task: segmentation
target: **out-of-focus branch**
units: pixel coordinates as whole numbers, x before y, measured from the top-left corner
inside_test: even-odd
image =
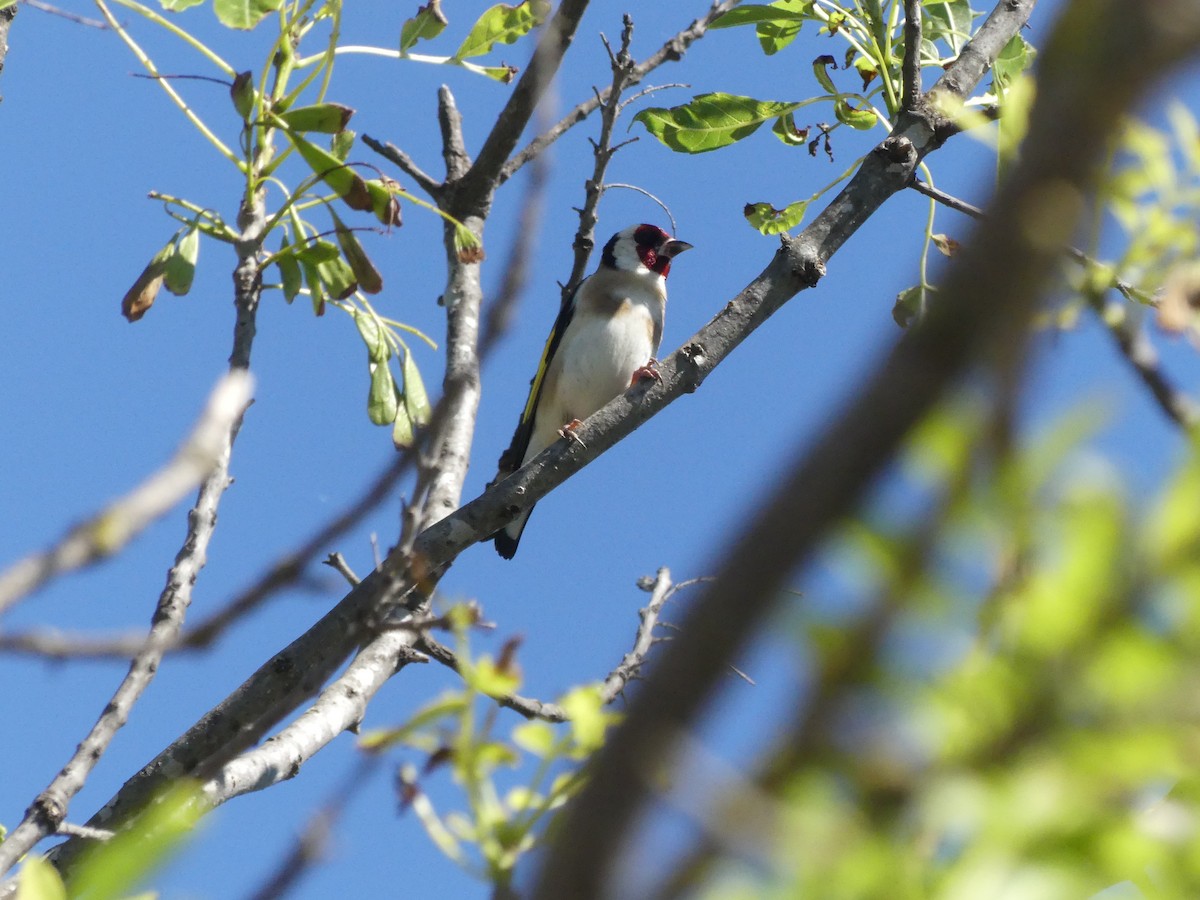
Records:
[[[7,609],[20,599],[55,578],[118,553],[147,526],[168,512],[218,466],[231,429],[240,418],[249,400],[251,383],[249,377],[231,373],[217,385],[196,425],[169,462],[129,493],[109,504],[106,508],[70,530],[55,546],[20,561],[0,575],[0,613]]]
[[[1200,423],[1200,405],[1184,391],[1180,390],[1162,368],[1158,353],[1138,321],[1130,315],[1122,304],[1106,301],[1100,296],[1091,296],[1088,302],[1108,331],[1122,356],[1150,391],[1153,398],[1167,417],[1184,428],[1190,428]],[[911,186],[919,192],[948,207],[977,219],[985,218],[985,212],[970,204],[916,179]],[[1126,297],[1138,301],[1145,293],[1122,279],[1113,279],[1112,286]],[[1083,267],[1091,267],[1098,263],[1076,247],[1066,247],[1064,252]]]
[[[156,673],[164,651],[176,637],[189,601],[191,586],[204,560],[203,552],[215,523],[215,507],[227,481],[227,467],[234,434],[251,395],[252,379],[248,373],[235,370],[225,376],[214,391],[196,434],[202,434],[191,451],[179,454],[199,458],[185,482],[189,487],[195,484],[195,466],[202,472],[216,472],[206,479],[189,520],[188,537],[178,555],[153,616],[149,634],[130,664],[130,669],[87,736],[80,743],[72,757],[42,793],[33,801],[19,825],[0,844],[0,872],[6,872],[43,838],[56,831],[65,818],[71,799],[77,794],[119,730],[128,719],[130,711]]]
[[[741,0],[721,0],[713,3],[707,13],[664,43],[661,48],[634,68],[625,87],[640,83],[646,75],[666,62],[680,60],[691,45],[705,35],[714,20],[735,6]],[[524,165],[542,152],[575,125],[586,118],[609,99],[609,88],[580,103],[553,126],[540,134],[506,163],[499,172],[500,184],[508,180]]]
[[[1023,348],[1039,295],[1085,203],[1085,191],[1095,178],[1095,165],[1120,117],[1159,74],[1200,40],[1200,11],[1191,0],[1163,0],[1149,16],[1130,17],[1122,0],[1078,0],[1070,4],[1040,59],[1039,91],[1022,156],[997,194],[989,218],[980,225],[952,267],[940,302],[921,326],[910,331],[865,382],[846,409],[810,449],[802,452],[774,485],[762,511],[731,548],[717,578],[684,620],[687,640],[671,643],[613,736],[594,761],[588,785],[566,813],[531,896],[603,896],[616,851],[631,835],[632,823],[649,797],[649,772],[702,711],[727,660],[735,658],[772,608],[784,580],[861,496],[913,426],[973,362],[1006,367],[1006,357]],[[988,20],[1009,19],[1008,35],[990,32],[967,57],[973,61],[982,45],[999,51],[1024,20],[1012,14],[1022,3],[1004,0]],[[942,78],[965,91],[970,67],[981,73],[995,53]]]

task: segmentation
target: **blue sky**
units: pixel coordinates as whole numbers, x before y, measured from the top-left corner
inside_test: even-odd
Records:
[[[0,190],[0,246],[4,246],[0,471],[0,566],[54,540],[71,523],[131,487],[172,452],[227,362],[232,326],[229,248],[207,244],[189,297],[162,296],[144,320],[130,326],[118,315],[121,295],[176,227],[145,194],[153,189],[184,196],[233,218],[239,180],[148,80],[129,77],[138,65],[115,35],[22,8],[0,84],[0,139],[7,175]],[[797,296],[704,383],[539,504],[514,562],[504,562],[485,544],[465,553],[440,585],[445,598],[477,598],[499,629],[476,647],[495,650],[511,634],[523,635],[524,692],[544,699],[605,675],[628,648],[644,598],[634,581],[666,564],[678,580],[714,572],[727,542],[773,484],[773,473],[838,410],[898,331],[890,315],[896,293],[914,283],[927,200],[911,192],[890,200],[834,259],[818,288]],[[322,319],[270,292],[264,300],[254,352],[257,396],[238,441],[217,533],[195,593],[193,619],[217,608],[361,489],[393,455],[388,432],[367,421],[365,355],[349,318],[332,311]],[[836,163],[784,146],[765,130],[733,148],[696,157],[675,155],[634,127],[639,140],[616,154],[608,180],[637,184],[661,196],[678,220],[678,235],[697,247],[672,267],[664,353],[683,343],[768,262],[776,242],[749,229],[740,212],[748,201],[782,205],[814,192],[883,135],[836,134]],[[318,567],[307,584],[281,593],[205,655],[172,656],[70,811],[82,822],[133,772],[333,604],[344,592],[336,577]],[[596,124],[588,121],[555,145],[532,282],[510,332],[488,363],[465,500],[482,490],[511,434],[565,279]],[[1114,456],[1135,496],[1149,491],[1183,446],[1092,321],[1085,317],[1075,332],[1037,339],[1037,390],[1025,412],[1030,430],[1083,403],[1095,403],[1111,417],[1093,447]],[[352,735],[344,735],[287,784],[220,808],[176,864],[154,882],[168,898],[240,896],[266,876],[314,806],[326,800],[356,761]],[[54,664],[27,658],[0,658],[5,697],[0,754],[0,822],[11,827],[90,727],[125,671],[121,663]],[[437,853],[412,816],[398,817],[386,771],[356,797],[319,868],[298,895],[316,898],[349,888],[367,895],[473,897],[485,891]],[[358,108],[353,128],[404,147],[427,171],[440,174],[435,91],[444,82],[457,94],[470,150],[477,149],[509,89],[456,69],[349,56],[338,62],[331,97]],[[182,507],[148,530],[121,558],[51,585],[4,618],[4,627],[114,632],[144,628],[184,532]],[[808,62],[831,46],[810,29],[790,51],[765,59],[748,30],[713,33],[648,83],[688,83],[643,102],[669,106],[711,89],[771,99],[802,99],[818,90]],[[378,308],[442,340],[440,224],[433,216],[408,206],[403,228],[367,244],[386,281]],[[767,734],[763,713],[796,684],[795,649],[778,638],[762,642],[744,663],[759,687],[732,680],[721,709],[733,716],[709,735],[711,751],[732,760]],[[584,19],[553,102],[561,113],[610,80],[598,31],[616,39],[626,4],[596,0]],[[960,136],[930,160],[940,187],[980,204],[990,191],[994,163],[985,145]],[[410,668],[383,690],[369,710],[366,727],[394,725],[450,682],[432,665]],[[417,6],[363,0],[346,14],[345,42],[393,46],[401,22]],[[634,52],[641,59],[707,7],[700,3],[638,4]],[[523,178],[499,195],[486,233],[485,290],[494,291],[511,242]],[[226,33],[203,6],[180,18],[239,68],[257,68],[265,35]],[[371,566],[371,534],[387,546],[398,528],[398,497],[335,546],[360,573]],[[598,238],[641,220],[668,225],[657,207],[634,191],[612,190],[602,204]],[[195,55],[143,22],[124,18],[164,72],[212,74]],[[234,116],[221,86],[183,82],[189,101],[234,140]],[[487,3],[448,2],[447,53]],[[1163,346],[1171,371],[1194,386],[1199,375],[1192,350]],[[416,355],[432,391],[439,381],[441,354],[420,346]],[[1036,44],[1046,33],[1056,4],[1042,4],[1026,36]],[[962,238],[969,223],[940,211],[938,230]],[[441,808],[458,805],[452,786],[429,785]],[[528,50],[520,44],[492,55],[519,64]]]

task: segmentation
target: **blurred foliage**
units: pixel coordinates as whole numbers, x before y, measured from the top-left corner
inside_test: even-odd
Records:
[[[129,893],[150,874],[164,864],[191,834],[206,808],[197,782],[182,779],[167,786],[124,830],[108,840],[93,843],[83,855],[69,881],[65,884],[54,866],[43,857],[33,856],[24,861],[17,879],[16,900],[152,900],[157,893]]]
[[[579,687],[562,696],[557,705],[570,718],[561,725],[539,720],[525,721],[500,734],[496,699],[513,694],[521,687],[521,673],[516,661],[517,640],[510,640],[496,659],[486,653],[472,658],[468,634],[479,616],[470,606],[455,606],[445,618],[454,632],[461,685],[444,692],[399,726],[368,732],[359,740],[361,749],[375,754],[402,747],[407,758],[397,767],[396,782],[401,808],[415,814],[436,846],[466,871],[502,889],[509,888],[516,865],[535,845],[547,815],[560,807],[582,787],[581,765],[603,744],[605,733],[618,717],[604,708],[599,685]],[[422,784],[436,771],[448,769],[467,806],[464,810],[439,813]],[[413,761],[414,753],[425,758],[422,766]]]
[[[843,531],[832,554],[860,602],[836,608],[812,602],[822,590],[808,586],[791,613],[810,675],[799,708],[773,748],[749,765],[753,793],[770,797],[769,814],[738,820],[739,845],[757,844],[762,858],[742,861],[711,837],[680,863],[672,882],[713,898],[776,897],[1060,900],[1114,889],[1119,897],[1194,898],[1200,893],[1200,457],[1190,456],[1147,509],[1131,507],[1116,470],[1078,446],[1096,417],[1076,416],[1026,446],[1012,447],[974,402],[958,402],[936,413],[911,441],[902,468],[903,489]],[[746,789],[733,789],[711,811],[708,835],[720,835],[747,802]]]

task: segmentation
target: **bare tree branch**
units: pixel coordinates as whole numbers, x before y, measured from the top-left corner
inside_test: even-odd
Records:
[[[130,669],[87,736],[80,743],[70,760],[33,802],[23,818],[0,845],[0,872],[6,871],[43,838],[57,831],[65,818],[71,799],[77,794],[119,730],[127,722],[130,711],[156,673],[163,654],[178,633],[191,596],[191,587],[204,560],[204,551],[215,523],[215,507],[228,479],[227,468],[234,435],[250,396],[252,379],[248,374],[234,369],[220,381],[193,436],[197,443],[191,450],[200,456],[202,470],[216,471],[206,479],[189,520],[189,534],[175,561],[154,613],[149,634],[130,664]],[[195,485],[195,472],[188,473],[185,479],[188,486]]]
[[[615,852],[647,798],[649,767],[698,716],[726,661],[736,656],[772,606],[782,582],[856,501],[911,428],[970,364],[984,359],[1004,367],[1003,357],[1022,347],[1041,287],[1051,273],[1059,246],[1074,225],[1110,130],[1152,79],[1200,38],[1200,12],[1190,0],[1171,0],[1155,6],[1155,14],[1133,21],[1121,0],[1078,0],[1070,5],[1040,58],[1039,91],[1022,157],[998,193],[990,217],[980,225],[951,270],[940,302],[922,325],[906,334],[812,449],[802,453],[772,490],[772,500],[731,550],[715,582],[691,610],[683,626],[689,640],[671,643],[614,735],[594,761],[589,783],[565,816],[533,892],[533,897],[602,896]],[[969,90],[971,70],[982,74],[989,59],[979,48],[1000,49],[1022,24],[1033,4],[1004,0],[993,12],[961,69],[954,65],[942,79],[956,91]],[[990,25],[1007,19],[1006,35]],[[1030,227],[1033,210],[1040,210],[1038,227]]]
[[[922,47],[922,5],[920,0],[904,0],[905,17],[904,34],[904,43],[905,49],[902,66],[903,92],[903,108],[908,111],[914,110],[922,95],[921,59]]]
[[[26,595],[67,572],[89,565],[118,553],[150,524],[168,512],[219,465],[227,444],[229,431],[240,418],[250,398],[252,379],[231,373],[218,383],[211,394],[205,409],[190,433],[170,460],[137,487],[72,529],[54,546],[18,562],[0,575],[0,614]]]
[[[439,181],[422,170],[411,158],[408,154],[390,142],[381,142],[366,134],[362,134],[362,141],[369,147],[393,163],[416,182],[419,187],[435,200],[439,198],[443,185]]]

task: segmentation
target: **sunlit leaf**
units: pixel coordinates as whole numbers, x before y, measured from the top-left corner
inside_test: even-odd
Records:
[[[401,54],[405,54],[417,43],[422,40],[429,40],[439,36],[449,23],[441,9],[441,0],[431,0],[426,5],[419,7],[416,15],[404,22],[401,31],[399,50]]]
[[[214,10],[220,22],[230,28],[242,30],[251,30],[267,16],[281,7],[283,0],[214,0]]]
[[[644,125],[651,134],[672,149],[680,152],[695,153],[706,152],[727,146],[749,136],[765,122],[782,116],[810,102],[761,101],[748,97],[719,93],[710,93],[697,96],[689,103],[668,109],[660,108],[648,108],[635,115],[634,120]]]
[[[476,22],[454,55],[454,59],[458,61],[487,54],[497,43],[511,44],[539,25],[550,12],[551,6],[549,0],[526,0],[518,5],[498,4],[487,10]]]
[[[402,366],[404,386],[404,404],[413,423],[418,426],[428,424],[432,412],[425,387],[419,371],[412,357],[411,352],[406,351],[403,356]]]
[[[296,132],[314,132],[334,134],[344,130],[355,112],[353,108],[337,103],[323,103],[290,109],[278,115],[284,126]]]
[[[396,728],[369,731],[358,738],[359,749],[372,752],[381,750],[405,741],[415,732],[450,717],[458,715],[465,707],[467,700],[461,691],[447,691],[423,707],[401,726]]]
[[[42,856],[30,855],[24,862],[18,875],[15,900],[67,900],[67,890],[56,868]]]
[[[190,291],[194,276],[200,245],[198,228],[192,226],[173,242],[171,251],[168,255],[164,267],[164,286],[170,292],[178,296],[186,295]]]
[[[330,213],[334,221],[336,236],[344,258],[348,264],[360,288],[367,294],[378,294],[382,289],[382,278],[355,235],[331,209]]]
[[[89,900],[109,900],[125,896],[137,882],[163,863],[192,831],[206,810],[199,783],[186,779],[180,779],[171,782],[130,824],[109,841],[88,847],[70,874],[68,886],[71,897],[85,897]]]
[[[782,209],[777,209],[768,203],[762,202],[746,205],[743,214],[751,226],[765,234],[777,234],[789,231],[799,225],[805,214],[809,200],[796,201]]]

